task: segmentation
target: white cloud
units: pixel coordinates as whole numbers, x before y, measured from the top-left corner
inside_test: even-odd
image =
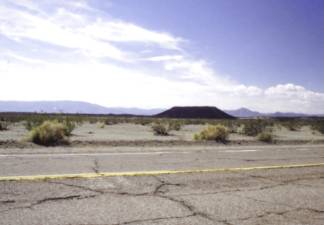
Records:
[[[179,61],[184,59],[184,56],[180,55],[163,55],[159,56],[156,56],[144,59],[145,60],[155,62],[173,61]]]
[[[266,99],[274,105],[279,106],[277,112],[279,109],[285,111],[308,112],[312,112],[323,113],[324,109],[324,93],[321,93],[308,90],[301,86],[292,84],[280,84],[269,88],[264,91]]]
[[[115,20],[104,20],[101,18],[93,19],[82,14],[78,14],[70,11],[64,8],[57,8],[54,13],[47,16],[46,14],[33,14],[28,11],[20,10],[4,5],[0,5],[0,33],[14,40],[30,39],[52,44],[72,49],[78,50],[88,57],[109,57],[116,60],[125,61],[130,60],[127,51],[124,51],[114,45],[113,42],[132,42],[151,45],[157,45],[163,48],[176,50],[180,49],[179,44],[183,39],[174,37],[164,32],[158,32],[149,30],[133,24]],[[31,8],[40,10],[35,4]]]
[[[95,9],[91,8],[85,1],[55,1],[56,7],[49,12],[45,10],[40,1],[23,0],[12,4],[0,4],[0,34],[14,41],[10,45],[0,43],[0,79],[2,85],[0,91],[0,100],[83,100],[108,106],[149,107],[169,107],[175,105],[213,105],[223,108],[236,108],[244,106],[264,112],[283,111],[290,111],[316,113],[324,113],[324,94],[311,91],[295,84],[281,84],[264,89],[256,86],[241,84],[230,79],[230,76],[217,73],[206,60],[196,58],[182,47],[184,39],[162,31],[151,30],[132,23],[113,18],[108,15],[94,14]],[[19,2],[22,8],[14,7]],[[136,46],[136,50],[126,45]],[[51,48],[51,57],[47,56]],[[72,60],[65,60],[72,55]]]
[[[57,64],[53,63],[41,64],[35,67],[34,64],[23,62],[18,62],[0,74],[2,87],[0,91],[1,100],[82,100],[109,106],[121,106],[150,108],[159,107],[168,107],[176,105],[215,105],[222,108],[236,108],[240,106],[245,106],[267,112],[280,111],[288,111],[318,113],[323,113],[324,101],[323,94],[313,92],[303,89],[298,88],[301,93],[290,99],[280,86],[280,93],[272,94],[267,90],[277,89],[274,87],[270,87],[264,91],[257,87],[232,84],[223,88],[217,88],[218,84],[212,83],[208,85],[189,80],[171,80],[157,76],[153,76],[140,70],[124,68],[111,64],[94,63],[78,64],[61,63]],[[306,94],[307,98],[303,98]]]
[[[163,48],[169,49],[180,50],[179,44],[184,40],[182,38],[174,37],[167,33],[163,32],[159,32],[148,30],[133,24],[120,21],[112,21],[107,22],[102,20],[103,19],[99,19],[94,23],[90,24],[81,30],[84,34],[90,34],[93,38],[100,39],[107,41],[116,42],[137,42],[142,43],[159,45]]]
[[[70,24],[80,24],[84,23],[83,19],[76,16],[72,18],[72,16],[67,14],[65,16],[71,18],[66,20],[69,24],[62,24],[59,22],[63,22],[62,15],[63,13],[61,9],[54,17],[45,18],[30,14],[30,13],[19,11],[0,6],[0,33],[12,39],[17,40],[28,39],[35,40],[72,49],[78,50],[87,56],[92,57],[109,57],[113,59],[120,60],[125,59],[125,55],[122,51],[110,44],[93,39],[79,32],[76,26]]]
[[[241,96],[242,94],[248,96],[262,96],[263,92],[263,90],[261,88],[253,86],[247,86],[240,84],[242,85],[236,85],[232,90],[236,96]]]
[[[319,94],[317,93],[306,90],[304,87],[292,84],[287,84],[283,85],[279,84],[279,85],[272,87],[268,88],[265,92],[266,95],[272,97],[284,97],[291,98],[293,97],[306,99],[309,97],[313,97]]]
[[[27,57],[25,57],[21,55],[16,54],[12,52],[8,52],[1,55],[6,56],[7,60],[7,66],[12,66],[12,65],[14,62],[13,61],[29,64],[35,64],[42,65],[47,64],[47,61],[33,58]]]
[[[279,85],[272,87],[269,88],[265,90],[265,94],[268,98],[275,99],[285,100],[288,105],[290,100],[290,102],[297,102],[301,103],[306,106],[312,103],[312,104],[316,103],[319,104],[324,105],[324,93],[320,93],[308,90],[301,86],[296,85],[292,84],[286,84],[284,85]]]
[[[123,105],[128,106],[152,107],[167,106],[183,102],[182,96],[179,92],[183,93],[185,96],[198,94],[203,87],[191,82],[174,82],[158,77],[154,77],[141,71],[130,70],[109,64],[103,64],[93,63],[72,65],[60,63],[61,64],[48,64],[41,67],[23,66],[11,68],[9,72],[1,75],[1,79],[3,87],[0,91],[0,95],[2,99],[44,100],[45,99],[53,100],[58,99],[80,99],[86,101],[99,103],[104,105],[115,106]]]

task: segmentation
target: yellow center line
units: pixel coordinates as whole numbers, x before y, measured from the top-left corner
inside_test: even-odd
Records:
[[[37,180],[58,179],[85,178],[111,177],[124,176],[139,176],[162,175],[179,174],[202,173],[229,172],[236,172],[258,170],[283,169],[296,168],[319,167],[324,166],[324,163],[315,163],[311,164],[299,164],[283,165],[263,166],[245,167],[223,168],[196,169],[178,170],[167,170],[145,171],[121,172],[111,172],[89,173],[67,174],[38,175],[14,176],[0,176],[0,181],[33,181]]]

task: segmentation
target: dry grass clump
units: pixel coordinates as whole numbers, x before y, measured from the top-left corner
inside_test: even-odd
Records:
[[[111,125],[115,125],[116,123],[114,120],[110,119],[105,119],[104,122],[104,124],[108,126]]]
[[[301,126],[298,122],[294,121],[288,121],[283,123],[282,122],[282,126],[283,126],[289,130],[290,131],[296,131],[300,130]]]
[[[101,129],[105,128],[105,125],[107,125],[103,122],[97,122],[97,127]]]
[[[64,132],[66,136],[70,136],[72,132],[75,128],[77,123],[67,118],[61,118],[58,120],[59,119],[52,120],[63,124],[64,126]],[[49,120],[45,120],[41,117],[37,118],[38,117],[33,117],[35,118],[30,119],[26,121],[25,121],[24,125],[26,129],[30,131],[37,127],[38,127],[44,123],[46,121],[51,121]]]
[[[145,126],[151,124],[153,119],[151,118],[138,118],[134,120],[135,125],[136,124],[139,124],[143,126]]]
[[[243,134],[249,136],[254,136],[254,137],[263,132],[265,132],[264,131],[268,125],[265,121],[259,120],[252,120],[245,123],[244,123],[242,131]]]
[[[203,130],[199,133],[194,135],[194,139],[197,140],[210,140],[224,143],[227,142],[229,134],[229,132],[227,128],[225,126],[221,125],[209,125]]]
[[[322,134],[324,134],[324,120],[319,120],[321,121],[317,121],[312,125],[312,129],[317,131],[321,133]]]
[[[26,121],[25,121],[24,125],[27,130],[30,131],[34,128],[42,124],[43,121],[37,120],[28,120]]]
[[[169,135],[167,126],[165,124],[159,123],[153,123],[151,127],[155,135],[164,136],[165,136]]]
[[[3,121],[0,121],[0,131],[3,131],[8,130],[8,123]]]
[[[70,132],[71,127],[67,127],[67,125],[59,122],[57,121],[44,121],[41,125],[34,127],[30,132],[29,137],[30,141],[31,141],[37,144],[47,146],[52,146],[62,144],[66,144],[67,142],[67,136]]]
[[[273,142],[274,138],[272,133],[267,132],[263,132],[259,134],[257,138],[258,138],[259,141],[269,143]]]
[[[168,125],[168,130],[170,131],[174,130],[175,131],[180,131],[182,126],[182,123],[178,121],[170,121]]]
[[[76,123],[71,121],[67,119],[66,119],[61,122],[64,126],[64,134],[67,136],[71,136],[72,132],[75,128],[76,127]]]

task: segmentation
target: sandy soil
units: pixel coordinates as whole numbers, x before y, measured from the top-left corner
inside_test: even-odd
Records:
[[[85,123],[74,130],[73,134],[70,138],[71,142],[77,145],[96,145],[94,144],[103,145],[142,145],[147,144],[155,146],[168,144],[173,145],[187,145],[200,144],[193,141],[193,135],[201,130],[206,126],[202,125],[184,125],[180,131],[172,131],[169,136],[158,136],[154,135],[149,125],[146,126],[133,124],[125,124],[107,125],[103,128],[101,128],[96,124]],[[283,127],[275,127],[274,130],[275,139],[279,142],[283,143],[287,143],[291,142],[295,144],[301,142],[320,143],[324,143],[324,135],[313,131],[308,127],[303,127],[298,131],[290,131]],[[29,132],[24,127],[22,123],[9,125],[9,130],[0,132],[0,146],[10,146],[19,147],[23,146],[28,147],[33,145],[24,142]],[[231,134],[229,138],[230,142],[240,144],[257,142],[256,138],[238,134]]]

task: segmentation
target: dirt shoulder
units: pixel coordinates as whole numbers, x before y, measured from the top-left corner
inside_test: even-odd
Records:
[[[277,140],[271,143],[265,143],[255,140],[231,140],[226,143],[222,143],[211,141],[197,141],[175,140],[162,141],[158,140],[132,140],[134,141],[126,140],[118,140],[97,141],[99,140],[90,141],[72,140],[69,144],[65,145],[50,147],[53,148],[72,148],[95,147],[153,147],[163,147],[186,146],[193,146],[200,147],[209,146],[213,147],[248,146],[258,146],[262,145],[266,146],[285,145],[317,145],[324,144],[324,140]],[[37,145],[33,143],[25,141],[11,140],[6,140],[4,141],[0,141],[0,149],[8,149],[12,148],[21,149],[27,149],[44,148],[44,146]]]

